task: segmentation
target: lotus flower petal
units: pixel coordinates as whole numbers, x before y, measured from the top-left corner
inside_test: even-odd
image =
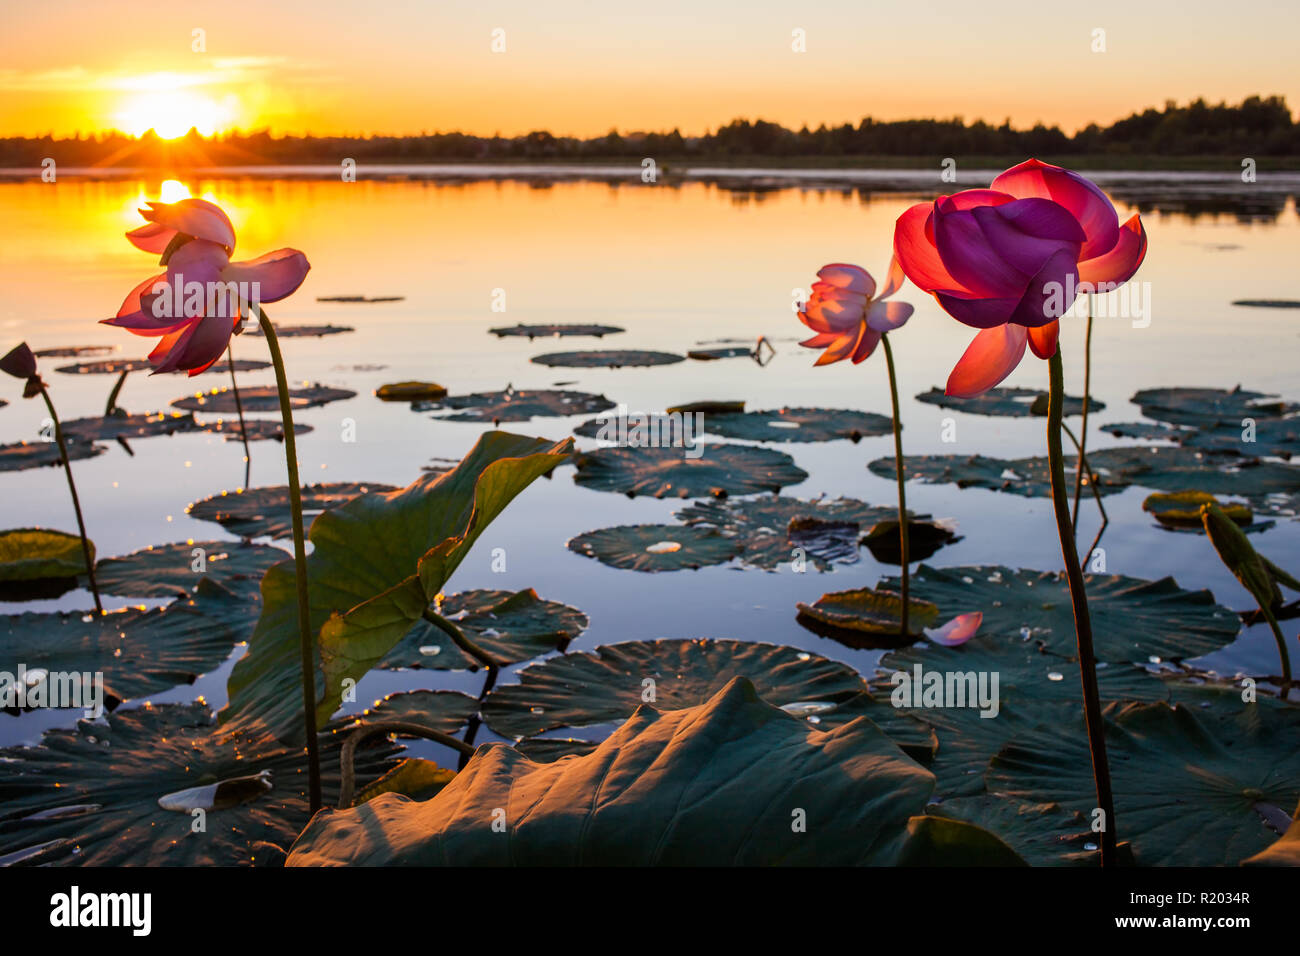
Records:
[[[888,298],[901,288],[905,279],[905,275],[898,257],[894,255],[891,260],[885,284],[883,288],[876,297],[876,302]]]
[[[1101,190],[1087,178],[1066,169],[1031,159],[1004,172],[993,180],[991,188],[1019,198],[1046,198],[1064,207],[1076,219],[1086,235],[1081,254],[1085,259],[1105,254],[1116,244],[1119,228],[1118,217],[1113,205]]]
[[[935,241],[942,261],[961,288],[981,297],[990,298],[1020,297],[1030,274],[1020,270],[1001,256],[989,241],[977,218],[975,210],[958,210],[951,203],[941,199],[936,204],[934,220]]]
[[[226,282],[248,283],[254,287],[257,301],[267,303],[277,302],[289,296],[301,286],[311,267],[305,255],[296,249],[284,248],[266,254],[251,260],[232,262],[222,271],[221,278]]]
[[[1068,251],[1075,262],[1084,237],[1076,221],[1064,208],[1047,200],[1029,199],[1016,201],[997,207],[982,207],[972,210],[971,214],[979,225],[989,246],[998,257],[1025,276],[1033,276],[1048,258],[1061,251]]]
[[[955,617],[939,628],[924,628],[923,632],[927,639],[934,643],[949,647],[954,647],[965,643],[976,634],[982,622],[983,612],[970,612]]]
[[[837,263],[824,266],[817,272],[818,278],[835,287],[863,295],[869,298],[875,295],[876,284],[872,276],[864,269],[855,265]]]
[[[971,294],[951,274],[943,262],[933,241],[926,234],[926,223],[932,212],[933,204],[923,203],[912,206],[901,215],[895,224],[894,243],[895,256],[907,278],[924,291],[932,294],[938,290],[951,290],[957,294]]]
[[[140,212],[145,219],[162,227],[217,244],[225,248],[228,254],[233,252],[236,240],[233,225],[223,210],[215,204],[203,199],[187,198],[174,203],[149,202]]]
[[[859,364],[871,355],[881,340],[883,334],[864,325],[865,330],[850,359],[854,365]]]
[[[841,334],[819,357],[814,367],[835,363],[851,356],[856,349],[867,329],[866,323],[859,323],[855,330]]]
[[[151,222],[126,233],[128,240],[140,250],[154,254],[162,254],[171,241],[177,234],[177,230],[155,222]]]
[[[949,315],[966,325],[980,329],[986,329],[1006,324],[1019,306],[1023,298],[1023,294],[1016,297],[998,298],[983,298],[966,291],[942,289],[933,291],[934,297]]]
[[[1016,368],[1024,355],[1028,329],[1018,324],[1005,324],[979,332],[951,372],[946,387],[946,394],[958,397],[975,397],[1000,383]]]
[[[871,307],[866,316],[866,322],[871,329],[881,333],[892,331],[904,325],[913,313],[914,308],[910,303],[902,302],[887,302],[877,300]]]
[[[840,333],[830,332],[824,332],[816,335],[799,343],[802,347],[822,349],[830,345],[840,337]]]
[[[1081,261],[1078,266],[1080,282],[1090,284],[1100,291],[1109,291],[1128,281],[1142,264],[1147,250],[1147,237],[1138,214],[1134,214],[1120,229],[1118,239],[1111,249],[1099,256]]]
[[[1059,331],[1059,321],[1054,321],[1042,326],[1028,329],[1028,346],[1035,356],[1045,360],[1050,358],[1057,351]]]
[[[1038,327],[1057,320],[1069,310],[1079,293],[1077,278],[1075,254],[1069,250],[1062,250],[1048,258],[1035,276],[1029,281],[1020,303],[1010,317],[1011,322],[1030,327]]]

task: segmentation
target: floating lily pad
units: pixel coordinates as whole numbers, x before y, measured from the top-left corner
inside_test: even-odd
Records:
[[[282,423],[278,420],[245,418],[242,425],[237,417],[205,421],[198,425],[200,430],[222,435],[226,441],[242,442],[245,438],[249,441],[270,440],[283,441],[284,432]],[[302,422],[294,421],[294,432],[295,436],[310,433],[314,427]]]
[[[57,367],[54,371],[67,374],[90,375],[116,375],[125,372],[144,371],[151,370],[153,366],[147,359],[136,359],[119,358],[79,362]]]
[[[418,690],[391,694],[378,701],[362,714],[362,722],[396,721],[413,723],[449,735],[457,734],[478,711],[479,703],[476,699],[460,692]]]
[[[857,531],[896,513],[894,508],[868,505],[855,499],[846,498],[805,500],[786,496],[769,496],[742,500],[707,500],[694,502],[675,514],[678,519],[690,526],[712,526],[738,541],[744,547],[739,557],[743,563],[769,571],[800,557],[793,549],[802,548],[802,558],[820,571],[830,571],[836,562],[850,563],[857,560]],[[843,533],[836,530],[847,525],[855,527],[852,555],[843,550]]]
[[[904,456],[906,478],[932,484],[952,483],[961,488],[981,488],[1029,497],[1044,497],[1050,495],[1050,477],[1046,458],[1003,459],[976,455],[942,455]],[[867,466],[872,473],[896,481],[895,459],[891,456],[874,460]],[[1114,493],[1124,486],[1101,485],[1102,493]]]
[[[574,434],[631,447],[649,447],[653,446],[682,448],[693,447],[700,439],[705,429],[703,424],[686,413],[649,414],[635,413],[602,415],[579,424],[573,430]]]
[[[116,346],[108,345],[98,345],[94,346],[82,346],[60,347],[37,350],[34,354],[38,357],[65,358],[104,355],[110,354],[116,350]]]
[[[232,606],[241,603],[231,592],[209,584],[194,595],[161,608],[112,611],[100,616],[82,612],[28,613],[0,617],[0,661],[24,663],[29,673],[37,669],[53,673],[102,673],[107,706],[116,706],[116,702],[163,691],[180,684],[186,684],[224,663],[235,643],[248,636],[232,623]]]
[[[234,370],[236,373],[262,370],[273,367],[269,361],[259,360],[237,359],[234,362]],[[229,360],[223,360],[206,368],[202,374],[229,374],[231,370]]]
[[[488,331],[499,337],[526,337],[530,339],[545,337],[593,336],[599,338],[609,334],[621,333],[626,330],[619,327],[595,324],[521,324],[514,326],[493,328]]]
[[[1175,442],[1181,442],[1183,438],[1190,436],[1194,432],[1190,429],[1156,423],[1144,422],[1125,422],[1119,423],[1107,424],[1100,426],[1101,430],[1115,436],[1143,440],[1163,440]]]
[[[0,531],[0,582],[30,581],[44,579],[73,577],[86,572],[85,559],[80,536],[50,529],[28,528]],[[94,544],[90,544],[92,560],[94,556]]]
[[[1098,862],[1098,835],[1091,832],[1090,817],[1077,810],[1069,810],[1056,803],[1027,803],[988,794],[981,794],[933,803],[927,807],[927,814],[970,823],[996,834],[1032,866],[1086,865],[1095,867]]]
[[[549,353],[533,357],[530,362],[550,367],[591,368],[601,367],[608,368],[661,366],[685,361],[683,356],[672,353],[644,350],[597,350],[593,351],[582,351]]]
[[[190,505],[186,512],[198,520],[216,521],[231,533],[246,538],[266,536],[279,539],[292,533],[292,521],[288,486],[269,486],[213,496]],[[392,491],[392,486],[372,483],[340,482],[305,486],[300,490],[305,524],[309,525],[314,515],[370,491]]]
[[[589,619],[580,610],[558,602],[540,599],[532,588],[515,592],[483,589],[452,594],[443,599],[439,613],[453,622],[476,644],[501,662],[514,663],[563,648],[586,629]],[[421,619],[377,666],[387,669],[422,669],[459,670],[478,668],[478,662],[461,651],[446,633]]]
[[[909,520],[907,524],[909,563],[928,559],[944,546],[961,539],[949,524],[931,521]],[[901,536],[897,517],[891,517],[874,523],[861,541],[879,563],[901,565]]]
[[[370,297],[363,295],[338,295],[336,296],[318,296],[315,301],[320,302],[360,304],[368,304],[403,301],[405,296],[388,296]]]
[[[1209,590],[1184,591],[1169,577],[1151,581],[1119,575],[1086,575],[1086,584],[1097,660],[1113,663],[1194,658],[1224,647],[1235,639],[1241,625],[1232,611],[1217,604]],[[968,566],[938,569],[923,564],[910,578],[912,596],[937,604],[942,620],[975,610],[984,613],[980,635],[1010,638],[1072,659],[1076,651],[1072,606],[1063,574],[997,566]],[[901,583],[895,576],[883,579],[881,587],[896,591]]]
[[[705,422],[708,432],[729,438],[756,441],[789,442],[817,442],[846,439],[856,442],[864,438],[892,434],[892,420],[887,416],[845,409],[807,408],[782,408],[766,411],[706,416]]]
[[[320,324],[284,325],[274,324],[277,338],[318,337],[346,333],[354,331],[353,327],[328,324]],[[263,335],[259,325],[250,329],[247,334],[258,336]]]
[[[1205,388],[1161,388],[1140,390],[1131,399],[1146,417],[1171,424],[1202,428],[1215,425],[1235,425],[1240,427],[1243,418],[1280,417],[1300,411],[1300,406],[1278,400],[1278,396],[1244,389],[1238,387],[1231,389]]]
[[[62,461],[58,444],[54,442],[22,442],[0,445],[0,472],[24,470],[32,468],[61,465]],[[67,457],[73,461],[95,457],[107,451],[105,446],[87,442],[67,441]]]
[[[133,414],[123,412],[102,416],[69,420],[62,424],[65,437],[78,442],[89,442],[97,440],[133,439],[195,431],[201,429],[192,414],[170,413],[166,412]]]
[[[1283,816],[1300,800],[1300,754],[1292,744],[1300,733],[1300,708],[1255,707],[1232,715],[1212,715],[1163,704],[1122,704],[1105,709],[1107,749],[1112,773],[1117,827],[1141,865],[1219,866],[1236,864],[1268,847],[1278,835],[1263,822],[1267,808],[1284,808]],[[1029,802],[1053,802],[1088,814],[1097,802],[1082,719],[1065,728],[1044,728],[1018,735],[994,758],[985,779],[989,790]]]
[[[174,400],[171,406],[188,410],[214,413],[237,414],[238,410],[234,393],[228,386]],[[355,397],[356,392],[317,384],[290,389],[290,402],[293,409],[305,409]],[[280,410],[278,390],[273,386],[241,387],[238,392],[244,412],[264,412]]]
[[[694,360],[709,361],[731,358],[746,357],[754,358],[755,352],[753,346],[727,346],[722,347],[703,349],[692,349],[687,352],[687,357]]]
[[[701,703],[678,711],[647,703],[590,754],[538,765],[512,747],[488,743],[434,799],[420,803],[385,795],[351,810],[321,812],[292,848],[289,865],[470,865],[749,865],[941,863],[943,858],[917,852],[934,834],[911,816],[923,811],[934,780],[867,719],[825,733],[777,709],[745,677],[735,677]],[[984,863],[1016,861],[1013,853],[985,831],[966,826],[963,836],[949,833],[948,854],[984,852]],[[496,807],[504,811],[505,837],[489,825]],[[805,829],[790,824],[800,813],[819,824]]]
[[[74,729],[48,730],[41,746],[0,749],[7,772],[0,776],[0,856],[32,864],[224,866],[258,863],[275,847],[288,847],[309,818],[306,763],[302,749],[282,746],[268,737],[217,732],[213,714],[204,703],[151,706],[116,712],[99,721],[80,721]],[[383,743],[357,750],[355,772],[362,784],[375,780],[390,766],[397,747]],[[326,804],[338,801],[340,733],[322,734],[322,784]],[[206,831],[193,832],[196,808],[205,810]]]
[[[811,603],[799,602],[797,606],[800,618],[807,618],[825,626],[871,637],[902,638],[901,619],[903,604],[900,594],[888,591],[862,588],[828,593]],[[936,624],[940,610],[932,603],[910,597],[907,605],[909,610],[908,630],[911,635],[919,635],[922,629]]]
[[[1300,308],[1300,300],[1274,299],[1245,299],[1241,300],[1234,300],[1231,304],[1235,306],[1248,307],[1271,308],[1291,309]]]
[[[1249,525],[1253,519],[1253,513],[1248,506],[1219,501],[1215,496],[1198,490],[1173,493],[1153,493],[1144,500],[1142,506],[1143,510],[1153,515],[1160,524],[1175,528],[1191,528],[1197,530],[1203,528],[1199,510],[1205,504],[1217,504],[1227,517],[1239,525]]]
[[[701,639],[639,641],[600,646],[594,652],[568,653],[530,666],[519,673],[520,683],[496,687],[483,702],[482,716],[492,729],[503,736],[516,739],[563,727],[583,727],[626,719],[644,701],[664,710],[676,710],[705,702],[738,675],[753,681],[763,699],[778,706],[807,701],[840,702],[866,689],[865,682],[849,666],[791,647],[746,641]]]
[[[745,401],[722,401],[707,400],[671,406],[666,409],[666,414],[682,413],[698,413],[706,415],[737,414],[744,412]]]
[[[578,391],[562,390],[517,390],[509,388],[500,392],[478,393],[448,397],[421,407],[421,410],[453,410],[455,414],[437,416],[441,421],[490,422],[495,423],[525,421],[535,417],[551,417],[595,413],[614,407],[614,403],[602,395]]]
[[[767,491],[778,492],[781,487],[803,481],[809,476],[786,454],[755,446],[699,444],[692,449],[665,447],[609,447],[577,455],[575,482],[596,490],[618,492],[629,496],[680,497],[743,495]]]
[[[992,388],[977,396],[967,398],[947,395],[943,390],[933,387],[928,391],[915,396],[918,401],[968,413],[987,416],[1026,417],[1030,416],[1045,417],[1048,412],[1048,396],[1046,391],[1027,388],[1001,386]],[[1066,395],[1063,414],[1067,416],[1081,415],[1083,410],[1083,398]],[[1093,397],[1089,403],[1089,413],[1104,410],[1105,404]]]
[[[726,563],[740,552],[740,544],[712,529],[688,527],[679,525],[626,525],[591,531],[572,538],[566,545],[570,550],[616,568],[646,572],[676,571]]]
[[[432,382],[406,381],[382,385],[375,392],[376,397],[384,401],[430,401],[442,399],[447,395],[447,388]]]
[[[245,600],[258,600],[261,577],[270,566],[291,558],[290,554],[278,548],[241,542],[217,541],[193,541],[152,546],[121,557],[106,558],[95,565],[96,581],[101,593],[138,598],[160,598],[190,595],[203,579],[213,581]]]

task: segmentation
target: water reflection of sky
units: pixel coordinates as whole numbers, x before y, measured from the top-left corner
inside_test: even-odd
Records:
[[[333,322],[356,326],[354,334],[283,342],[291,378],[353,389],[358,398],[299,413],[315,430],[299,443],[304,481],[365,480],[405,485],[433,458],[462,456],[481,431],[475,425],[438,422],[370,395],[383,382],[430,378],[457,392],[570,383],[642,411],[705,399],[745,399],[750,409],[809,404],[889,412],[883,362],[813,370],[790,306],[826,261],[856,261],[881,276],[888,262],[893,221],[924,186],[898,194],[879,186],[750,189],[733,179],[690,181],[674,186],[584,181],[363,181],[251,178],[190,180],[187,189],[223,204],[237,225],[240,259],[288,245],[305,250],[314,268],[301,292],[270,310],[281,322]],[[1109,191],[1143,208],[1151,249],[1138,279],[1149,284],[1151,325],[1138,329],[1125,317],[1097,322],[1093,394],[1107,404],[1095,424],[1138,418],[1127,399],[1141,386],[1247,386],[1300,399],[1293,381],[1299,332],[1292,312],[1232,307],[1232,299],[1298,298],[1293,271],[1300,242],[1292,185],[1244,194],[1233,176],[1219,190],[1147,177],[1101,177]],[[715,636],[794,644],[871,671],[879,652],[849,650],[794,624],[795,604],[890,573],[863,550],[860,563],[823,575],[721,568],[653,575],[610,569],[564,549],[573,534],[607,525],[668,521],[681,502],[636,499],[577,488],[569,466],[531,488],[493,525],[452,581],[453,588],[529,588],[587,611],[592,625],[573,648],[643,638]],[[161,184],[128,176],[104,181],[1,182],[0,346],[114,344],[123,356],[144,355],[150,341],[97,325],[156,264],[120,235],[139,221],[134,208]],[[74,465],[91,534],[104,557],[167,541],[226,537],[218,526],[189,519],[186,504],[242,483],[241,447],[210,434],[143,440]],[[909,398],[943,381],[972,336],[912,287],[905,288],[918,313],[893,340],[901,377],[906,453],[980,453],[1008,457],[1043,453],[1042,421],[957,416],[957,444],[941,442],[942,421],[953,413]],[[1048,501],[911,483],[909,505],[959,522],[964,540],[936,554],[934,563],[1058,568],[1060,556]],[[628,329],[600,345],[684,352],[705,339],[769,337],[779,352],[766,368],[744,360],[619,370],[546,369],[527,360],[547,350],[597,347],[595,340],[497,340],[486,329],[519,322],[599,322]],[[1104,539],[1109,571],[1143,577],[1175,576],[1183,587],[1210,587],[1221,601],[1241,609],[1250,601],[1200,537],[1158,531],[1139,509],[1146,490],[1134,488],[1106,500],[1112,523]],[[811,477],[786,495],[849,494],[880,505],[894,501],[893,483],[866,472],[866,462],[893,452],[883,438],[784,447]],[[54,470],[0,474],[0,525],[75,528],[63,482]],[[61,375],[45,360],[46,375],[64,418],[100,413],[112,377]],[[187,392],[226,383],[211,375],[193,381],[133,374],[119,402],[133,412],[160,409]],[[361,701],[415,686],[478,690],[477,676],[432,672],[374,673],[361,684]],[[1255,628],[1213,662],[1223,670],[1275,670],[1276,650],[1265,628]],[[0,441],[33,437],[44,412],[10,387],[0,416]],[[1293,572],[1300,563],[1300,525],[1284,521],[1255,542]],[[69,712],[0,719],[0,743],[36,740],[41,727],[73,723]],[[198,682],[152,699],[223,701],[228,666]],[[253,445],[253,485],[284,483],[280,445]],[[1063,335],[1068,390],[1081,391],[1082,321],[1072,320]],[[544,419],[507,426],[522,433],[562,438],[577,420]],[[401,295],[405,301],[376,305],[317,304],[317,295]],[[1028,358],[1007,384],[1045,386],[1046,364]],[[265,358],[261,339],[235,339],[236,358]],[[79,591],[33,609],[86,607],[89,596]],[[507,573],[491,572],[490,552],[506,548]],[[356,420],[356,444],[341,441],[344,418]],[[248,385],[273,384],[270,371],[242,376]],[[506,313],[490,311],[497,289],[505,290]],[[1093,429],[1094,447],[1118,443]]]

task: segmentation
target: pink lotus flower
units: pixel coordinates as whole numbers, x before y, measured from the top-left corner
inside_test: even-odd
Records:
[[[977,395],[1000,383],[1019,365],[1027,345],[1037,357],[1047,359],[1056,351],[1060,316],[1067,312],[1080,292],[1107,292],[1119,287],[1136,272],[1146,254],[1147,238],[1137,213],[1121,226],[1114,206],[1095,184],[1072,171],[1031,159],[1000,174],[987,189],[971,189],[911,207],[896,221],[894,251],[907,278],[932,296],[956,320],[981,330],[953,370],[947,384],[947,394],[965,397]]]
[[[913,306],[905,302],[883,302],[902,286],[904,273],[896,257],[891,263],[884,289],[877,294],[876,282],[866,270],[856,265],[829,264],[818,271],[819,281],[813,284],[810,298],[799,313],[800,320],[817,334],[799,344],[805,347],[825,350],[814,365],[821,366],[850,358],[855,365],[869,357],[881,340],[882,334],[901,327],[913,313]]]
[[[204,371],[220,357],[241,321],[241,310],[286,298],[302,284],[311,266],[302,252],[282,248],[249,261],[230,262],[236,239],[229,219],[219,207],[203,199],[185,199],[173,204],[151,203],[140,212],[151,223],[127,233],[128,240],[143,251],[161,253],[167,270],[144,281],[129,293],[115,317],[101,321],[143,336],[161,337],[149,356],[155,372],[188,371],[191,376]]]

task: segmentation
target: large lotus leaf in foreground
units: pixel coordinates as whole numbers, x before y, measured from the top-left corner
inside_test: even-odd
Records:
[[[282,856],[264,842],[286,848],[309,819],[306,771],[301,749],[284,746],[265,735],[226,735],[216,730],[211,710],[204,703],[149,706],[117,712],[99,721],[79,721],[74,729],[48,730],[39,746],[0,749],[6,772],[0,776],[0,863],[174,866],[260,864]],[[381,775],[397,748],[381,742],[358,750],[355,769],[362,786]],[[323,786],[326,803],[338,800],[338,751],[344,734],[329,732],[322,735]],[[194,809],[204,809],[204,829],[196,833]]]
[[[439,794],[425,803],[385,794],[356,809],[319,813],[291,849],[289,865],[822,865],[936,863],[947,857],[961,862],[1016,863],[1020,859],[987,832],[967,825],[940,826],[911,819],[922,811],[934,785],[930,774],[903,754],[869,719],[860,719],[824,732],[762,700],[748,679],[735,677],[703,704],[666,713],[644,704],[594,752],[539,765],[505,744],[486,744]]]
[[[442,590],[443,585],[490,522],[533,480],[549,472],[567,457],[572,439],[557,443],[497,431],[484,434],[466,457],[450,472],[426,475],[400,491],[366,493],[316,517],[309,534],[314,548],[307,561],[310,596],[310,629],[320,635],[317,722],[325,721],[340,704],[345,680],[358,681],[400,641]],[[271,567],[262,581],[263,610],[246,656],[233,669],[228,686],[230,702],[220,715],[225,723],[237,717],[265,723],[281,740],[302,740],[298,609],[293,561]]]
[[[520,683],[496,687],[485,700],[481,713],[490,727],[503,736],[519,738],[562,727],[584,727],[623,719],[643,701],[674,710],[702,704],[737,675],[753,682],[766,700],[779,706],[817,702],[829,705],[849,699],[867,688],[860,675],[846,665],[791,647],[746,640],[664,640],[626,642],[598,647],[594,652],[568,653],[533,665],[519,672]]]
[[[1194,658],[1219,649],[1233,641],[1241,626],[1236,614],[1216,603],[1211,592],[1181,590],[1171,577],[1150,581],[1119,575],[1091,575],[1085,578],[1097,659],[1113,663]],[[1073,657],[1077,648],[1067,581],[1058,573],[994,566],[967,566],[937,569],[923,564],[911,578],[911,595],[938,605],[941,619],[976,610],[984,614],[979,633],[1003,636],[1020,635],[1032,642],[1041,642],[1050,652]],[[897,577],[888,577],[879,586],[894,591],[900,587]]]
[[[1105,712],[1108,757],[1112,771],[1117,834],[1131,843],[1138,864],[1195,866],[1234,865],[1270,846],[1279,836],[1267,823],[1280,814],[1284,818],[1300,798],[1300,753],[1294,745],[1300,737],[1300,707],[1252,705],[1234,714],[1199,714],[1179,704],[1112,704]],[[1016,737],[994,758],[986,775],[987,790],[1028,802],[1056,802],[1067,808],[1090,813],[1096,799],[1082,719],[1067,726],[1045,727]]]

